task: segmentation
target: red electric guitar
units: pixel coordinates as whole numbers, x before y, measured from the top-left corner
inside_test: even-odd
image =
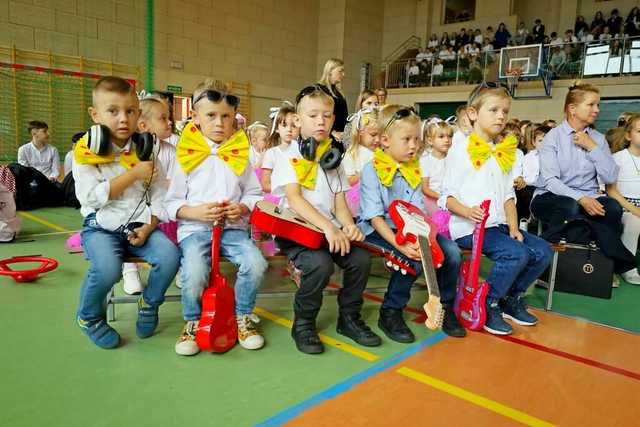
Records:
[[[433,330],[441,328],[443,320],[444,312],[440,300],[440,296],[435,269],[441,267],[444,260],[444,255],[436,240],[437,228],[419,208],[403,200],[393,200],[389,206],[389,214],[397,229],[396,241],[400,246],[408,242],[413,243],[418,243],[420,255],[428,291],[428,300],[423,307],[427,315],[426,326]]]
[[[250,223],[264,232],[289,240],[311,249],[317,249],[326,244],[324,233],[319,229],[299,216],[290,209],[282,209],[272,203],[265,201],[260,201],[256,203],[250,217]],[[416,275],[415,271],[409,264],[395,256],[392,252],[370,243],[353,241],[349,243],[354,246],[363,248],[371,253],[385,258],[386,265],[403,274],[407,274]]]
[[[486,299],[489,289],[489,284],[485,281],[479,281],[479,270],[482,253],[482,249],[486,223],[489,215],[490,200],[486,200],[479,204],[484,213],[482,221],[475,224],[473,235],[473,242],[471,260],[465,260],[462,264],[458,280],[457,293],[454,306],[454,310],[458,319],[463,326],[470,330],[481,330],[485,324],[486,318]]]
[[[234,290],[227,283],[227,279],[219,272],[220,244],[223,228],[221,223],[216,222],[213,227],[211,248],[212,266],[208,287],[203,291],[201,317],[196,334],[196,341],[200,349],[211,352],[222,353],[228,351],[237,343],[237,325],[235,315],[235,297]]]

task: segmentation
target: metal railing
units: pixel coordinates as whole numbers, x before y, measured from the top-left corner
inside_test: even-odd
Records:
[[[421,38],[417,36],[413,35],[408,38],[403,42],[393,51],[383,59],[382,63],[386,65],[392,63],[398,59],[398,57],[402,55],[409,50],[414,49],[418,49],[421,45]]]
[[[640,37],[626,37],[602,41],[549,44],[543,46],[540,70],[550,75],[551,79],[572,79],[640,74]],[[386,64],[384,68],[386,88],[418,87],[460,84],[475,84],[484,80],[489,81],[498,80],[500,50],[489,50],[477,53],[469,54],[451,52],[444,55],[434,53],[417,62],[415,58],[399,60]]]

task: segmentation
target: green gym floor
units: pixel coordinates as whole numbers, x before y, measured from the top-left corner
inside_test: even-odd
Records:
[[[489,365],[474,384],[445,372],[473,368],[473,358],[486,351],[505,352],[522,371],[524,353],[536,368],[548,358],[549,367],[577,379],[593,374],[593,384],[610,384],[611,390],[601,392],[605,401],[619,390],[619,402],[640,392],[640,317],[638,311],[640,288],[622,282],[610,301],[559,293],[554,294],[554,313],[535,312],[543,321],[535,328],[517,329],[512,339],[502,340],[477,332],[460,341],[426,329],[417,316],[426,294],[417,289],[405,316],[418,339],[414,345],[401,345],[384,338],[381,348],[363,348],[336,333],[336,296],[326,296],[318,322],[327,350],[320,356],[301,355],[294,347],[288,326],[292,317],[291,296],[259,297],[257,310],[267,345],[261,351],[249,351],[237,346],[226,354],[201,354],[190,358],[177,356],[172,348],[182,328],[181,305],[170,301],[161,308],[160,325],[155,335],[143,341],[135,337],[135,304],[117,305],[114,326],[124,339],[119,349],[99,350],[81,333],[74,321],[79,291],[87,266],[82,254],[69,254],[64,241],[82,225],[79,212],[69,207],[20,212],[24,229],[16,242],[0,245],[0,259],[16,255],[40,254],[58,259],[60,266],[32,283],[20,284],[0,275],[0,330],[3,342],[0,358],[0,426],[147,426],[200,425],[204,426],[293,425],[388,425],[391,421],[412,425],[460,425],[473,422],[477,425],[582,425],[580,411],[565,410],[564,419],[530,403],[542,394],[561,396],[566,390],[555,382],[538,393],[538,379],[529,376],[520,386],[533,387],[521,400],[506,390],[488,388],[487,383],[499,383],[500,374],[492,373]],[[262,289],[294,290],[293,284],[282,275],[283,265],[272,265]],[[424,408],[434,405],[433,412],[445,407],[457,408],[459,423],[416,415]],[[369,325],[381,334],[376,325],[380,294],[367,294],[363,314]],[[619,425],[633,425],[639,410],[630,402],[625,412],[613,407]],[[454,357],[468,357],[469,368],[445,365],[426,376],[430,365],[435,370],[441,354],[454,365]],[[547,292],[536,288],[528,298],[531,306],[542,307]],[[376,265],[369,287],[385,287],[383,269]],[[621,352],[603,354],[593,347],[597,336],[597,346],[619,348]],[[596,407],[595,403],[578,398],[581,407]],[[394,407],[408,395],[405,410]],[[234,277],[232,268],[224,268],[228,278]],[[180,294],[173,285],[167,293]],[[599,325],[606,325],[629,331],[624,332]],[[403,365],[393,377],[393,367]]]

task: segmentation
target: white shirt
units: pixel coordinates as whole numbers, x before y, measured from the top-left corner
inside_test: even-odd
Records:
[[[428,43],[427,47],[430,48],[434,48],[438,46],[439,46],[439,40],[435,39],[437,40],[429,40]]]
[[[212,223],[193,220],[177,219],[177,211],[184,206],[195,206],[207,203],[221,202],[225,200],[235,203],[244,203],[251,211],[256,203],[264,197],[253,168],[249,164],[240,176],[236,175],[226,163],[217,157],[216,153],[219,145],[205,137],[206,141],[211,148],[211,154],[189,173],[185,173],[181,167],[175,166],[165,201],[165,207],[171,220],[178,220],[178,242],[195,232],[211,230]],[[225,222],[225,228],[246,229],[248,224],[248,215],[235,222]]]
[[[408,75],[411,76],[419,75],[420,71],[419,67],[418,65],[414,65],[410,67],[408,71]]]
[[[116,155],[116,160],[110,163],[97,165],[80,164],[73,162],[72,171],[75,181],[76,196],[81,205],[81,213],[84,217],[95,212],[97,222],[102,228],[113,231],[125,224],[135,222],[150,223],[152,214],[163,221],[163,200],[165,192],[164,178],[159,175],[155,176],[149,190],[148,196],[150,205],[146,204],[145,188],[142,181],[138,180],[128,187],[116,199],[109,199],[110,187],[110,180],[123,174],[127,170],[119,163],[119,154],[133,148],[130,140],[122,149],[112,144],[111,148]]]
[[[171,136],[165,140],[164,141],[176,147],[179,140],[179,136],[175,134],[171,134]]]
[[[265,153],[265,152],[260,153],[252,146],[250,146],[249,157],[249,161],[251,165],[254,169],[258,166],[261,165],[263,157]]]
[[[39,171],[48,178],[53,178],[57,179],[59,176],[59,164],[60,162],[57,148],[49,144],[47,144],[39,150],[32,141],[19,147],[18,154],[18,163],[24,166],[31,167]]]
[[[523,168],[523,164],[524,154],[520,149],[516,149],[516,157],[515,162],[511,171],[512,180],[514,180],[518,177],[522,177],[524,173]]]
[[[174,170],[176,162],[176,146],[172,144],[168,141],[172,138],[167,139],[169,140],[160,140],[154,149],[156,155],[159,162],[159,168],[164,177],[170,180],[173,175]]]
[[[533,186],[537,182],[539,175],[540,169],[539,156],[538,151],[534,149],[530,151],[524,156],[523,163],[523,177],[527,185]]]
[[[623,196],[629,198],[640,199],[640,157],[633,156],[627,149],[625,149],[614,154],[613,155],[613,159],[619,167],[617,186],[618,189]]]
[[[458,129],[453,135],[452,140],[452,147],[458,144],[458,143],[462,143],[466,142],[468,135],[465,134],[462,130]]]
[[[344,165],[344,170],[347,176],[354,176],[361,173],[364,166],[373,159],[374,155],[373,151],[359,144],[357,148],[356,159],[353,154],[354,154],[352,150],[348,150],[342,162],[343,167]]]
[[[71,150],[65,155],[64,164],[64,174],[65,178],[71,171],[72,173],[73,159],[73,150]]]
[[[311,189],[301,186],[301,190],[302,196],[322,214],[336,226],[341,227],[341,225],[334,214],[335,210],[335,194],[342,192],[346,192],[350,189],[342,163],[337,169],[326,171],[318,166],[315,189]],[[272,176],[272,194],[282,197],[281,202],[281,207],[289,208],[289,204],[285,194],[285,186],[294,183],[298,183],[295,171],[289,159],[302,159],[298,146],[298,142],[292,142],[291,147],[284,156],[279,159]]]
[[[443,64],[435,64],[433,67],[432,71],[432,75],[442,75],[443,73]]]
[[[441,192],[442,182],[444,178],[446,163],[446,158],[440,159],[436,158],[430,153],[425,152],[420,159],[420,165],[422,176],[422,178],[429,178],[429,188],[433,191],[439,193]]]
[[[488,228],[497,226],[501,224],[506,224],[506,215],[504,209],[504,203],[510,199],[515,199],[515,195],[511,173],[503,173],[493,155],[477,171],[473,166],[467,153],[468,139],[464,143],[454,144],[449,151],[446,164],[450,167],[445,168],[445,175],[442,186],[442,192],[437,204],[442,208],[446,207],[446,201],[448,197],[453,197],[466,206],[479,206],[484,199],[491,199],[489,216],[486,226]],[[474,222],[456,215],[452,215],[449,225],[451,235],[454,240],[464,236],[472,234],[474,227]]]
[[[284,157],[286,152],[291,148],[291,144],[282,144],[275,147],[268,149],[264,155],[262,163],[261,169],[268,169],[273,170],[279,158]]]
[[[423,61],[424,60],[428,59],[429,55],[429,52],[421,52],[416,55],[416,61],[419,62]]]
[[[484,38],[482,34],[481,34],[474,36],[474,42],[480,45],[482,45],[483,41]]]

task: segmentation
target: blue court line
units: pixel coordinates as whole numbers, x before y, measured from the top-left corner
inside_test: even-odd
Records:
[[[353,387],[364,382],[369,378],[382,372],[396,365],[405,359],[416,354],[423,349],[436,344],[448,336],[442,332],[439,332],[425,339],[388,359],[380,362],[361,372],[341,382],[336,384],[312,397],[285,410],[257,424],[256,427],[272,427],[279,426],[289,421],[298,416],[302,413],[326,400],[334,398],[348,391]]]

